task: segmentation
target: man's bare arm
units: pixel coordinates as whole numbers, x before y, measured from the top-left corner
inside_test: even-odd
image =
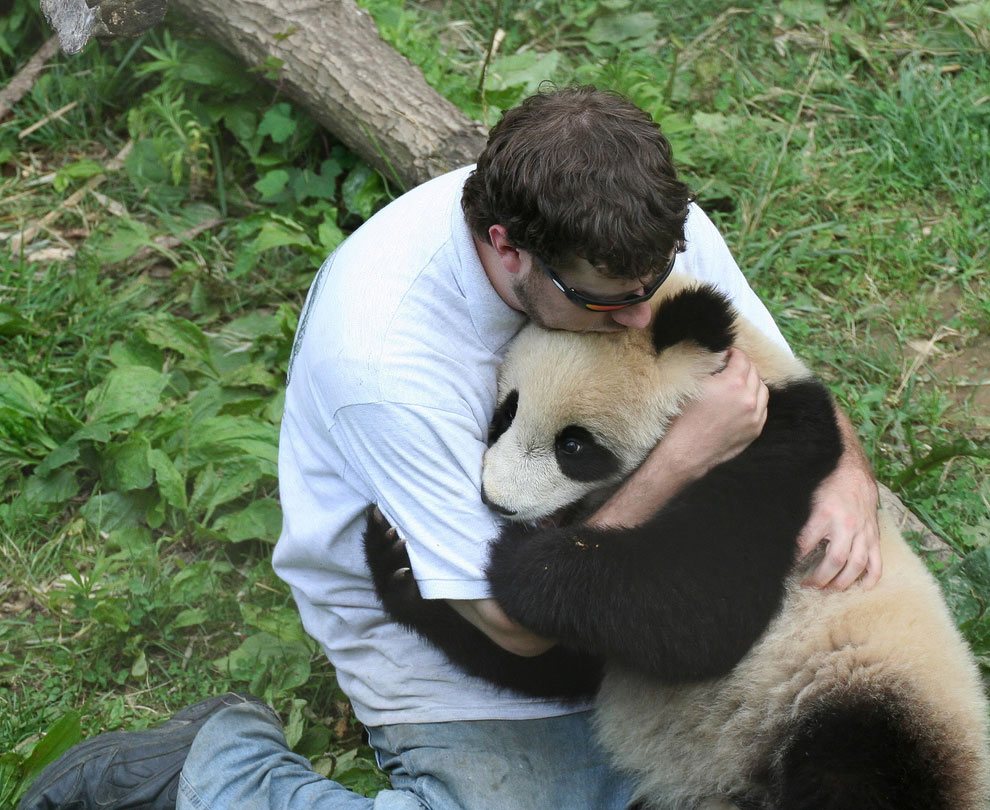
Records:
[[[488,636],[495,644],[511,653],[521,656],[530,657],[540,655],[555,646],[556,642],[533,633],[509,618],[493,599],[479,599],[477,600],[447,600],[449,605],[461,616]]]

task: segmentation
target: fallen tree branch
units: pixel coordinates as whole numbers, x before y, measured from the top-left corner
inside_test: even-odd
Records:
[[[4,118],[32,87],[49,60],[58,52],[59,45],[57,37],[50,37],[24,66],[0,92],[0,121]]]
[[[352,0],[326,0],[317,4],[309,0],[172,0],[172,8],[188,17],[198,29],[244,61],[250,69],[279,64],[278,87],[373,167],[408,188],[453,168],[473,162],[484,145],[486,133],[482,124],[472,121],[427,84],[420,70],[381,39],[373,19]]]
[[[421,71],[382,40],[371,16],[349,0],[172,0],[171,8],[188,18],[198,31],[237,56],[251,69],[267,75],[277,68],[277,87],[346,145],[399,186],[407,189],[443,172],[473,162],[485,144],[486,130],[427,85]],[[141,31],[164,5],[164,0],[43,0],[43,4],[65,47],[81,48],[90,35],[127,35]]]

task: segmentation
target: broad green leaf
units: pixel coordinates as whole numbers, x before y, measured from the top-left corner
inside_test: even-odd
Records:
[[[209,561],[201,560],[188,565],[172,577],[168,583],[170,597],[173,602],[183,604],[197,603],[205,596],[212,596],[218,590],[220,578],[230,573],[234,570],[230,563],[223,561]]]
[[[281,103],[275,105],[266,112],[258,128],[258,134],[269,135],[274,142],[280,144],[288,140],[296,130],[297,124],[292,115],[291,106],[287,103]]]
[[[141,317],[139,324],[149,342],[156,346],[176,351],[186,357],[208,364],[210,355],[208,341],[201,329],[189,320],[163,313],[152,316]]]
[[[243,68],[243,64],[221,49],[208,41],[190,39],[185,41],[183,58],[176,67],[176,75],[183,80],[205,86],[223,92],[230,97],[251,91],[255,87],[255,83]]]
[[[156,448],[150,451],[148,455],[148,461],[154,472],[159,491],[164,501],[175,508],[185,511],[188,506],[185,479],[169,457],[163,450]]]
[[[990,598],[990,546],[984,546],[972,552],[963,559],[939,574],[939,579],[947,602],[958,624],[963,625],[977,621],[988,610]]]
[[[255,458],[237,458],[220,465],[208,464],[201,470],[196,477],[189,503],[189,511],[195,515],[202,513],[204,522],[208,522],[215,508],[245,494],[266,477],[265,463]]]
[[[248,248],[256,254],[276,247],[293,246],[309,249],[313,247],[311,239],[297,226],[292,228],[281,222],[270,220],[262,225],[257,235]]]
[[[209,619],[209,615],[208,611],[202,608],[189,608],[181,611],[173,620],[169,625],[174,629],[179,629],[187,627],[203,625]]]
[[[262,388],[270,392],[282,387],[284,380],[282,376],[274,374],[260,363],[248,363],[222,373],[221,381],[224,385],[234,387],[247,387]]]
[[[139,559],[155,551],[151,533],[147,527],[141,526],[130,526],[109,532],[107,538],[107,547],[111,549],[117,548],[126,558],[133,560]]]
[[[293,751],[309,759],[319,756],[329,750],[331,739],[331,730],[324,725],[311,725],[303,731],[297,743],[292,747]]]
[[[289,173],[283,169],[275,169],[267,173],[254,183],[254,187],[261,195],[262,200],[271,200],[284,192],[289,182]]]
[[[131,677],[138,680],[144,679],[148,673],[148,666],[145,651],[142,649],[136,657],[131,667],[130,672]]]
[[[98,387],[88,392],[85,398],[88,421],[92,424],[103,424],[114,430],[131,428],[141,419],[157,411],[160,405],[161,396],[168,382],[168,376],[146,366],[131,366],[112,370]]]
[[[304,726],[303,709],[307,703],[305,699],[294,698],[291,702],[291,706],[288,721],[285,726],[285,736],[288,747],[292,750],[295,748],[302,736]]]
[[[102,459],[103,483],[106,488],[124,491],[144,489],[151,485],[153,477],[153,470],[149,462],[150,444],[144,436],[134,435],[122,443],[109,446],[104,449]]]
[[[113,598],[99,600],[89,613],[90,618],[100,624],[114,628],[121,632],[127,632],[131,626],[130,620],[125,607],[126,603],[124,599]]]
[[[110,347],[109,358],[114,365],[120,367],[140,365],[147,366],[156,370],[161,370],[164,358],[161,350],[144,339],[142,335],[136,332],[132,332],[125,340],[117,341]]]
[[[98,530],[107,532],[121,528],[139,525],[142,516],[146,508],[145,500],[134,496],[116,492],[111,492],[93,496],[80,510],[81,516]]]
[[[226,324],[220,331],[221,336],[232,341],[250,343],[261,337],[281,337],[280,318],[276,315],[253,311],[246,315],[235,319]]]
[[[63,466],[76,460],[79,456],[80,449],[78,439],[74,438],[56,448],[49,453],[35,469],[36,474],[43,477],[48,475],[53,471]]]
[[[262,499],[253,502],[242,510],[221,516],[213,523],[212,528],[221,533],[233,542],[258,539],[273,544],[278,538],[281,531],[282,517],[281,509],[278,503],[270,499]]]
[[[639,12],[610,15],[598,18],[592,25],[587,34],[588,40],[598,44],[615,44],[630,40],[645,40],[656,39],[659,25],[659,20],[652,12],[645,11]]]
[[[300,203],[312,198],[329,200],[333,200],[336,196],[336,182],[333,176],[324,176],[306,168],[297,171],[291,179],[291,190],[296,201]]]
[[[307,645],[301,642],[286,642],[267,633],[261,632],[248,637],[233,653],[213,661],[218,670],[232,679],[248,683],[250,691],[256,694],[265,692],[274,697],[306,683],[310,676],[310,660],[311,654]]]
[[[298,611],[294,607],[284,606],[274,608],[268,607],[263,607],[247,602],[241,602],[240,607],[242,618],[247,625],[270,634],[284,641],[312,644],[302,626]]]
[[[57,172],[53,180],[53,186],[56,191],[61,192],[65,190],[70,184],[72,180],[85,179],[101,174],[104,170],[100,164],[88,159],[84,159],[65,166]]]
[[[193,468],[207,463],[242,458],[248,455],[267,463],[265,469],[275,475],[277,470],[278,429],[269,423],[246,417],[219,416],[202,420],[192,425],[187,435],[181,438],[187,450],[187,458]]]
[[[341,195],[346,208],[351,212],[366,220],[370,218],[376,207],[384,198],[385,192],[380,175],[366,164],[361,163],[351,170],[341,187]]]
[[[28,477],[24,484],[22,496],[32,502],[53,504],[64,503],[79,493],[80,486],[73,471],[63,469],[53,475],[46,477],[36,474]]]
[[[525,92],[534,92],[542,82],[551,77],[557,69],[561,59],[560,53],[555,50],[544,53],[526,51],[502,57],[496,60],[488,74],[487,85],[489,89],[496,91],[519,87]]]
[[[8,408],[17,413],[38,419],[42,418],[46,415],[50,402],[50,397],[33,379],[18,371],[0,374],[0,408]]]
[[[358,756],[358,749],[352,749],[337,757],[334,761],[329,777],[349,790],[365,795],[369,795],[380,789],[387,787],[383,776],[370,759],[364,756]]]
[[[80,452],[80,444],[85,441],[92,441],[98,443],[105,443],[110,440],[111,432],[107,424],[100,423],[89,425],[85,425],[74,433],[66,442],[52,450],[35,469],[35,473],[42,476],[47,476],[54,470],[78,459]]]
[[[80,716],[78,712],[72,711],[65,714],[49,727],[42,739],[38,741],[22,766],[25,782],[33,781],[34,777],[45,767],[56,760],[66,751],[81,740],[81,731]]]
[[[246,104],[231,104],[226,106],[223,118],[224,123],[237,139],[246,144],[251,144],[257,131],[258,125],[258,119],[255,106]]]
[[[317,227],[317,238],[321,249],[324,255],[328,255],[344,240],[345,236],[344,232],[340,229],[334,220],[327,218]]]

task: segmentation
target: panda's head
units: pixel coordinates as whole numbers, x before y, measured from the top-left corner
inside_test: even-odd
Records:
[[[512,520],[561,523],[575,519],[578,508],[593,508],[640,463],[661,438],[686,401],[697,395],[704,380],[723,366],[725,350],[743,333],[748,337],[753,330],[738,320],[725,298],[710,287],[699,287],[681,277],[672,276],[658,294],[653,328],[612,333],[571,333],[526,326],[514,341],[499,371],[498,400],[483,466],[483,496],[489,506]],[[797,364],[787,353],[760,345],[756,350],[768,349],[772,364]]]

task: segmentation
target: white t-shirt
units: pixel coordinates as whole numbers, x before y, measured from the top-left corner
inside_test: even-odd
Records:
[[[471,166],[432,180],[397,199],[350,236],[324,264],[314,280],[302,314],[290,367],[279,449],[279,479],[284,525],[272,559],[276,573],[290,585],[305,627],[327,653],[360,721],[366,724],[549,717],[575,708],[501,692],[452,668],[436,650],[386,617],[374,592],[361,548],[366,506],[375,502],[406,540],[415,577],[425,598],[474,599],[490,595],[483,575],[488,545],[500,530],[498,520],[480,501],[481,462],[496,395],[496,370],[507,345],[526,320],[501,300],[486,277],[460,208],[461,189]],[[722,287],[746,317],[784,344],[770,316],[748,286],[716,229],[700,209],[693,207],[686,226],[688,249],[677,257],[677,269]]]

